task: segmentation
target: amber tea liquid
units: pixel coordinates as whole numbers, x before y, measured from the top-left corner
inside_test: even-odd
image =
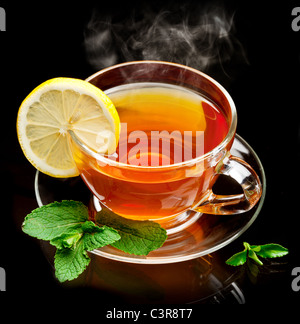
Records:
[[[119,162],[129,164],[128,168],[121,169],[100,163],[90,157],[78,164],[82,177],[92,191],[100,201],[116,213],[129,218],[141,220],[148,219],[158,220],[163,217],[177,215],[199,202],[200,197],[206,189],[214,174],[207,174],[200,176],[188,176],[183,172],[178,173],[170,167],[170,173],[162,172],[159,167],[171,166],[201,156],[216,147],[225,137],[228,132],[228,122],[220,109],[207,99],[192,91],[179,86],[153,82],[123,85],[110,89],[105,93],[110,97],[118,111],[121,123],[121,131],[119,143],[116,153],[109,158]],[[138,170],[130,167],[135,165],[143,167]],[[212,173],[211,169],[203,172]]]

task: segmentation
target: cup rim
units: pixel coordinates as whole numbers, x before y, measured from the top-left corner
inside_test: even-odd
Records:
[[[161,61],[151,60],[142,60],[140,61],[134,61],[126,62],[114,65],[103,69],[93,74],[86,79],[88,82],[99,75],[104,73],[110,70],[124,66],[136,64],[165,64],[170,66],[175,66],[189,70],[194,73],[198,74],[207,79],[222,91],[222,92],[228,101],[231,111],[231,121],[229,129],[227,134],[225,137],[218,145],[208,152],[200,156],[190,160],[185,161],[167,165],[157,166],[151,166],[133,165],[115,161],[106,157],[103,155],[92,150],[88,146],[81,142],[72,130],[69,130],[69,133],[74,142],[86,153],[94,158],[98,160],[106,165],[117,166],[122,168],[139,169],[143,170],[148,169],[164,170],[187,166],[194,165],[202,161],[214,156],[220,152],[225,148],[235,135],[237,123],[237,114],[235,105],[233,100],[230,95],[224,87],[211,77],[204,73],[194,68],[190,67],[177,63]]]

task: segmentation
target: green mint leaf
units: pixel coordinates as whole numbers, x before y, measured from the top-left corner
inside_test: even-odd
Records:
[[[96,218],[95,219],[97,224],[105,225],[116,229],[121,237],[121,239],[110,245],[125,252],[130,254],[141,255],[147,255],[152,251],[162,246],[165,241],[167,237],[166,230],[162,228],[159,224],[151,221],[137,221],[131,220],[121,217],[110,211],[106,209],[102,209],[102,211],[96,214]]]
[[[51,240],[50,243],[55,246],[59,249],[66,248],[70,248],[74,247],[81,237],[84,236],[84,246],[85,250],[91,251],[91,250],[105,246],[110,244],[120,239],[120,236],[117,231],[112,228],[105,226],[101,228],[91,221],[87,221],[82,224],[81,228],[79,228],[74,231],[67,234],[62,234],[62,235]]]
[[[249,243],[245,242],[243,242],[243,244],[246,250],[250,250],[251,248]]]
[[[88,209],[83,203],[74,201],[62,201],[61,203],[55,202],[36,209],[27,215],[22,226],[23,231],[29,235],[41,239],[50,241],[50,244],[54,245],[57,249],[54,262],[55,268],[55,274],[60,282],[77,278],[86,268],[90,261],[87,251],[102,247],[111,244],[120,239],[120,236],[116,230],[107,226],[100,227],[96,225],[92,221],[88,221],[89,216]]]
[[[60,249],[58,248],[55,255],[55,274],[57,278],[61,283],[67,280],[72,280],[78,277],[86,268],[90,262],[90,259],[86,251],[90,251],[112,243],[121,238],[120,237],[117,231],[111,228],[104,226],[100,228],[96,225],[92,225],[92,222],[86,222],[90,224],[85,224],[85,229],[88,229],[88,232],[83,233],[82,237],[77,241],[69,248],[64,247]],[[73,236],[77,238],[76,234]],[[61,240],[63,238],[58,238]],[[91,230],[93,227],[93,231]]]
[[[251,249],[256,252],[257,255],[264,258],[272,258],[281,257],[288,254],[289,253],[288,249],[278,244],[275,244],[271,243],[273,244],[268,244],[256,246],[255,245],[251,246]]]
[[[259,256],[265,258],[270,258],[281,257],[289,253],[287,249],[282,246],[278,244],[274,244],[256,245],[250,245],[249,243],[245,242],[243,244],[245,248],[244,251],[235,254],[230,258],[226,261],[225,261],[227,265],[237,266],[241,265],[245,263],[248,257],[253,260],[253,261],[259,265],[263,265],[263,262],[257,257]]]
[[[84,234],[81,232],[78,231],[70,233],[66,234],[63,234],[60,236],[51,240],[50,243],[51,244],[55,246],[56,248],[60,249],[67,248],[71,248],[76,246],[76,244],[82,236]]]
[[[74,201],[64,201],[60,202],[55,202],[41,207],[34,210],[28,215],[25,218],[22,228],[25,233],[36,238],[44,240],[52,240],[64,234],[74,233],[75,230],[79,230],[84,222],[88,220],[88,209],[83,203]]]
[[[72,280],[76,278],[85,270],[91,260],[84,249],[84,242],[82,238],[80,240],[73,249],[63,248],[65,249],[57,249],[54,262],[55,268],[55,275],[60,282],[63,282],[67,280]]]
[[[101,228],[95,225],[94,224],[95,227],[93,232],[85,233],[83,237],[84,245],[84,249],[88,251],[91,251],[98,248],[108,245],[112,244],[117,241],[121,238],[118,232],[114,229],[110,227],[106,226],[101,227]]]
[[[256,254],[253,250],[249,250],[248,253],[248,257],[255,261],[258,265],[263,265],[263,264],[259,259]]]
[[[120,239],[120,237],[117,231],[113,229],[106,226],[100,227],[96,226],[93,222],[86,222],[83,228],[88,232],[83,233],[82,237],[73,245],[69,248],[64,247],[60,249],[58,248],[55,255],[55,274],[57,278],[61,283],[67,280],[72,280],[76,278],[85,270],[89,263],[90,259],[86,251],[90,251],[112,243]],[[62,240],[61,236],[58,240]]]
[[[255,252],[259,252],[261,250],[261,246],[259,245],[252,245],[251,247],[250,245],[249,251],[251,249]]]
[[[240,252],[239,252],[235,254],[227,260],[226,261],[225,260],[226,264],[233,266],[238,266],[242,265],[246,262],[247,258],[247,250],[245,249],[244,251]]]
[[[100,226],[98,226],[92,221],[85,221],[87,222],[83,223],[81,227],[84,233],[92,233],[96,231],[98,231],[99,227]]]

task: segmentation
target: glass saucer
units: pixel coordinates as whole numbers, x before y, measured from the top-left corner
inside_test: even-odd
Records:
[[[261,180],[263,189],[260,201],[250,211],[236,215],[216,215],[202,214],[198,220],[186,229],[176,233],[168,235],[168,238],[162,247],[156,250],[151,252],[146,256],[137,256],[128,254],[109,246],[94,250],[92,253],[113,260],[132,263],[147,264],[161,264],[179,262],[194,259],[209,254],[218,250],[232,242],[248,229],[257,217],[263,205],[266,189],[266,181],[263,167],[257,155],[247,142],[238,135],[236,135],[231,151],[232,155],[239,157],[250,164],[257,173]],[[92,195],[83,182],[80,177],[64,179],[52,178],[37,171],[35,179],[35,192],[37,201],[39,206],[45,205],[54,201],[60,201],[65,199],[79,200],[88,205],[91,203]],[[217,194],[229,194],[241,189],[228,177],[220,176],[213,189]]]

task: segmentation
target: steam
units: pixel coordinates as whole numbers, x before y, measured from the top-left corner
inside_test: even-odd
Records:
[[[157,14],[150,11],[146,11],[139,15],[134,15],[117,23],[112,23],[112,17],[103,17],[95,11],[86,27],[84,44],[86,51],[87,59],[91,66],[97,70],[125,61],[142,60],[159,60],[179,63],[193,67],[203,71],[217,64],[221,66],[232,59],[233,55],[247,61],[243,47],[234,34],[235,30],[233,21],[234,15],[230,15],[219,8],[207,9],[203,11],[199,9],[190,12],[183,10],[176,14],[170,11],[162,11]]]

